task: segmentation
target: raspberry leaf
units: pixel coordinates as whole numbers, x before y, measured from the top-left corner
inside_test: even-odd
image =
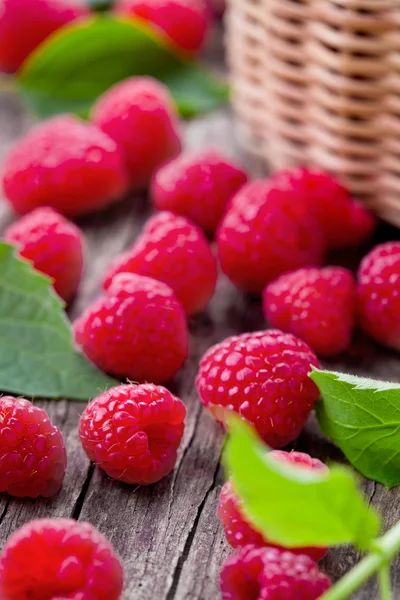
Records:
[[[228,99],[228,86],[199,65],[182,57],[157,33],[139,21],[124,19],[106,15],[101,15],[64,27],[49,38],[27,59],[19,75],[19,86],[26,101],[39,117],[44,118],[58,113],[71,112],[86,116],[95,100],[114,84],[130,76],[149,75],[158,79],[169,87],[183,116],[192,116],[212,110]]]
[[[68,398],[86,401],[116,384],[114,380],[106,376],[98,370],[81,354],[74,347],[70,325],[63,308],[63,303],[53,290],[50,279],[34,270],[29,262],[16,256],[15,247],[0,241],[0,390],[30,397]]]
[[[322,431],[338,445],[352,465],[366,477],[386,485],[389,489],[400,484],[400,385],[346,374],[326,371],[314,370],[310,376],[320,389],[322,397],[317,406],[317,417]]]
[[[376,513],[370,508],[358,489],[356,479],[349,469],[339,466],[332,466],[329,472],[323,474],[310,470],[297,468],[278,460],[268,453],[268,449],[248,425],[235,419],[230,422],[231,433],[225,449],[224,460],[231,477],[235,490],[241,498],[247,516],[253,524],[273,542],[287,547],[330,546],[351,543],[363,550],[368,548],[379,532],[380,522]]]

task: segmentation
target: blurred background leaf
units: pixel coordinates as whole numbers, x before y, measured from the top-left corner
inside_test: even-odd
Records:
[[[46,40],[27,60],[19,74],[18,83],[24,99],[32,110],[42,119],[62,112],[73,112],[86,117],[93,103],[99,96],[113,85],[127,77],[149,75],[158,79],[169,87],[182,116],[191,117],[210,111],[228,100],[228,85],[196,63],[179,56],[166,41],[140,22],[103,15],[65,27]]]

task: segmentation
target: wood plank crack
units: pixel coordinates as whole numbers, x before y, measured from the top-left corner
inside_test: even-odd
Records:
[[[198,508],[192,527],[188,534],[183,550],[179,558],[173,574],[170,588],[166,596],[166,600],[174,600],[183,568],[188,557],[195,537],[202,513],[209,497],[215,488],[217,483],[217,478],[219,471],[220,465],[218,462],[214,471],[212,483],[208,488],[202,501]]]
[[[8,498],[5,504],[4,508],[1,514],[0,515],[0,526],[3,521],[5,517],[10,504],[10,500]]]
[[[94,473],[95,465],[91,463],[88,469],[86,478],[81,489],[81,491],[77,499],[71,514],[71,517],[76,520],[80,520],[79,519],[89,488]]]

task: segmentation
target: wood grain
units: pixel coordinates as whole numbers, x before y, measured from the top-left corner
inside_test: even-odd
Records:
[[[113,541],[124,562],[126,575],[124,600],[213,600],[219,597],[218,584],[220,563],[230,553],[216,515],[219,491],[223,480],[223,473],[219,463],[224,433],[202,409],[194,387],[199,358],[210,345],[232,334],[265,327],[260,302],[243,296],[222,276],[208,313],[190,319],[191,341],[190,359],[170,388],[184,400],[188,410],[187,427],[175,470],[168,478],[150,487],[129,487],[110,480],[88,462],[78,442],[77,425],[83,405],[75,402],[40,402],[64,433],[68,449],[69,463],[65,484],[60,494],[53,500],[25,501],[0,497],[0,547],[17,527],[34,518],[48,516],[67,516],[90,521]],[[72,320],[99,294],[102,275],[109,261],[133,242],[151,211],[145,196],[131,196],[103,213],[86,218],[80,222],[87,241],[87,256],[85,274],[79,293],[69,312]],[[230,109],[224,109],[185,125],[187,147],[198,149],[211,145],[244,162],[255,177],[263,173],[262,166],[243,154],[236,142]],[[400,381],[400,357],[375,345],[359,335],[350,351],[338,361],[330,362],[330,367],[355,373]],[[0,99],[0,160],[12,142],[26,130],[32,121],[13,96],[3,95]],[[389,492],[379,485],[364,480],[363,487],[370,502],[382,512],[387,528],[400,518],[400,497],[397,488]],[[325,460],[343,460],[339,451],[319,433],[315,420],[311,419],[295,446]],[[322,565],[333,579],[337,579],[360,558],[350,547],[331,550]],[[371,600],[378,597],[376,582],[371,582],[353,597],[357,600]],[[394,598],[400,598],[400,558],[393,565]],[[3,229],[13,216],[3,202],[0,211],[0,224]],[[394,229],[381,228],[376,239],[388,239],[400,235]],[[214,59],[214,63],[220,69],[222,64]],[[221,54],[217,44],[216,56]]]

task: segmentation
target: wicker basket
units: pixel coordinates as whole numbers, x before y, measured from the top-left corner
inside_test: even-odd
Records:
[[[227,18],[227,45],[234,90],[234,104],[247,147],[267,160],[272,170],[297,164],[313,165],[335,172],[349,189],[385,219],[400,226],[400,0],[230,0]]]

